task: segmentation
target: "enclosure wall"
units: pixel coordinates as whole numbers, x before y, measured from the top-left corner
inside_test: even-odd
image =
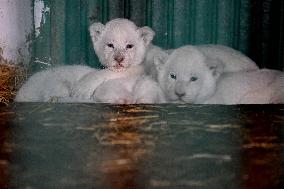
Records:
[[[131,19],[139,26],[149,25],[156,33],[153,43],[164,48],[175,48],[187,44],[202,44],[213,43],[227,45],[243,52],[255,60],[260,67],[265,67],[279,69],[284,69],[284,48],[283,44],[284,40],[283,36],[284,16],[284,1],[272,0],[59,0],[34,0],[34,8],[35,20],[40,17],[40,24],[35,23],[36,30],[33,48],[33,66],[37,68],[52,64],[86,64],[96,67],[100,66],[93,50],[88,31],[88,26],[93,22],[101,22],[105,23],[113,18],[122,17]],[[44,3],[44,8],[36,5],[40,3]],[[39,16],[38,12],[44,14]]]

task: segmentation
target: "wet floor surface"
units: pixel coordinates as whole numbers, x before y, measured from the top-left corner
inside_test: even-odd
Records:
[[[284,188],[284,105],[252,105],[232,106],[210,105],[178,105],[174,104],[156,105],[126,105],[82,104],[18,103],[8,107],[0,106],[0,182],[1,188],[35,189],[39,188],[122,189],[181,189],[185,188],[208,189],[243,188],[247,189],[276,188]]]

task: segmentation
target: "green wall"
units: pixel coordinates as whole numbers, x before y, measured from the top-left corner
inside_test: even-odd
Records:
[[[48,6],[50,11],[45,13],[46,22],[41,24],[40,35],[35,38],[33,48],[33,67],[36,71],[47,65],[43,63],[49,63],[53,65],[66,64],[86,64],[95,67],[100,67],[91,43],[88,31],[88,27],[90,23],[99,21],[105,23],[109,20],[119,17],[129,18],[139,26],[147,25],[153,28],[157,32],[153,43],[164,48],[173,48],[188,44],[199,44],[216,43],[230,46],[243,52],[256,61],[261,67],[265,67],[279,69],[284,69],[284,48],[283,44],[284,6],[284,1],[268,0],[43,0],[47,8]]]

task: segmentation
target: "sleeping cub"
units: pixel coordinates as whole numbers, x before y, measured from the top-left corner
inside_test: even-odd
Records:
[[[17,102],[50,102],[54,100],[57,101],[61,99],[69,99],[69,101],[79,101],[79,99],[70,98],[71,93],[72,89],[77,82],[86,74],[91,72],[93,73],[97,71],[96,69],[85,66],[77,65],[69,66],[64,66],[56,67],[36,73],[29,78],[18,91],[15,100]]]
[[[46,102],[55,100],[61,102],[88,102],[131,103],[159,103],[165,101],[162,91],[157,83],[149,78],[144,76],[144,68],[140,65],[144,58],[146,49],[154,36],[154,32],[148,27],[143,27],[139,28],[132,22],[126,19],[115,19],[104,25],[100,23],[95,23],[90,26],[90,33],[96,54],[98,55],[99,59],[106,69],[102,70],[98,70],[84,66],[62,66],[39,72],[30,77],[18,92],[15,101],[38,102]]]

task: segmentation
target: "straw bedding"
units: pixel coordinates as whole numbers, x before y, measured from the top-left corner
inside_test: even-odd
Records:
[[[23,66],[17,65],[12,62],[8,61],[7,59],[3,58],[3,51],[0,47],[0,101],[1,105],[3,103],[7,105],[8,105],[11,101],[12,103],[15,96],[17,91],[26,79],[27,77],[27,69]]]

